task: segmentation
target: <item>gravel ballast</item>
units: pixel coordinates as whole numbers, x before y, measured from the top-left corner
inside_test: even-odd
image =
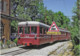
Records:
[[[42,56],[48,56],[48,54],[54,50],[55,50],[61,46],[65,44],[67,44],[68,41],[64,41],[66,42],[59,42],[45,47],[40,49],[34,49],[28,52],[26,52],[18,55],[26,55],[33,56],[37,55]]]

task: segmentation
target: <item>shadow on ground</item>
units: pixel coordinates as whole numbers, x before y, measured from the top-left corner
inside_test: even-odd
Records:
[[[37,46],[25,46],[19,48],[28,49],[41,49],[49,46],[55,44],[59,42],[64,42],[69,40],[63,40],[61,41],[56,41],[52,43],[49,43]]]

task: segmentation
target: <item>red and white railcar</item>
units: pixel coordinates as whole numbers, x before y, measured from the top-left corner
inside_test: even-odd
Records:
[[[18,25],[18,35],[20,35],[20,38],[18,40],[18,44],[23,45],[29,46],[32,45],[39,45],[47,43],[51,43],[55,41],[62,40],[66,40],[70,39],[70,32],[68,30],[64,29],[62,29],[58,27],[57,26],[54,21],[51,26],[50,28],[50,26],[40,22],[34,21],[26,21],[24,22],[19,22]]]

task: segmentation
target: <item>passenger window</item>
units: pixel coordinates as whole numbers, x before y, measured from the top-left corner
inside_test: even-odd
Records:
[[[29,34],[30,32],[30,27],[25,27],[25,34]]]
[[[48,32],[48,29],[47,30]]]
[[[44,34],[46,34],[47,30],[48,29],[44,28]]]
[[[40,34],[42,34],[42,27],[40,27]]]
[[[23,33],[23,27],[19,27],[19,33]]]
[[[61,32],[62,35],[66,35],[66,33],[65,32]]]
[[[37,32],[37,27],[33,26],[35,27],[31,27],[31,34],[36,34]]]

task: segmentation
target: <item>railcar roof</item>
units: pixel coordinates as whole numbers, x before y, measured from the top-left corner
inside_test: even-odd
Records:
[[[23,21],[25,22],[20,22],[17,24],[21,26],[30,25],[37,25],[44,26],[49,28],[50,26],[40,22],[34,21]]]
[[[59,31],[66,32],[71,32],[66,29],[63,29],[59,27],[58,26]]]
[[[35,25],[45,26],[45,27],[49,28],[50,26],[40,22],[36,21],[22,21],[24,22],[19,22],[18,25],[21,26],[32,25],[32,26]],[[64,32],[71,32],[66,29],[63,29],[59,27],[58,26],[59,31]]]

